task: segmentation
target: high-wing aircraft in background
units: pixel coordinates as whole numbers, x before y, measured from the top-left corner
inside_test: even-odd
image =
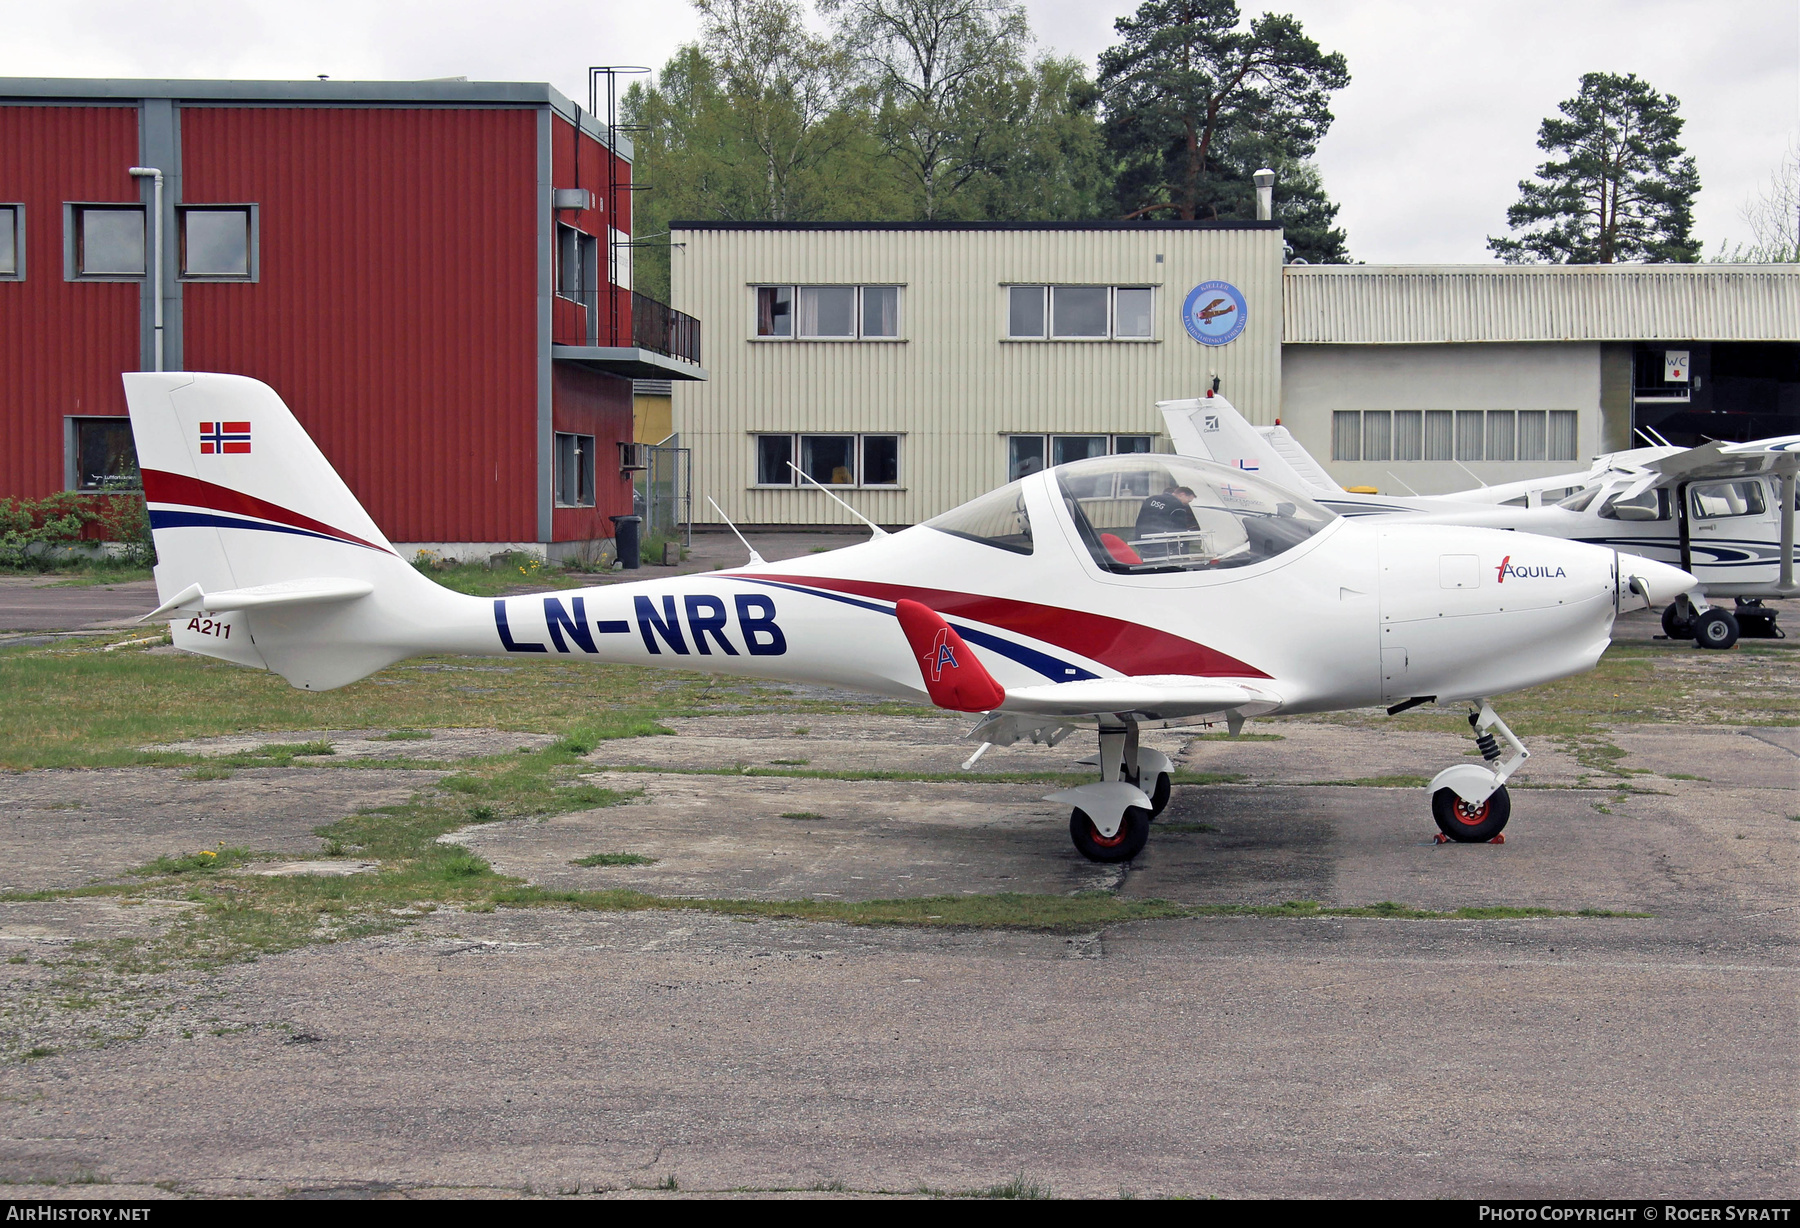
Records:
[[[1402,496],[1349,492],[1338,486],[1283,426],[1254,427],[1222,397],[1211,397],[1159,403],[1177,453],[1231,465],[1303,492],[1345,517],[1515,530],[1614,548],[1677,565],[1697,577],[1697,590],[1677,595],[1662,612],[1664,632],[1707,648],[1730,649],[1741,635],[1782,638],[1774,610],[1762,605],[1762,598],[1800,595],[1794,576],[1795,478],[1800,465],[1800,435],[1733,444],[1714,441],[1698,448],[1650,447],[1600,456],[1587,470],[1434,496]],[[1707,597],[1736,597],[1735,610],[1709,604]]]
[[[1505,784],[1529,754],[1490,706],[1491,697],[1592,668],[1622,605],[1666,601],[1695,583],[1685,571],[1606,548],[1482,529],[1348,520],[1263,477],[1188,457],[1148,454],[1094,458],[1031,475],[905,531],[817,556],[709,573],[486,601],[440,588],[399,556],[273,390],[251,378],[203,372],[123,376],[159,561],[157,587],[179,648],[279,673],[297,688],[339,688],[412,655],[452,653],[656,666],[846,687],[981,715],[970,739],[999,746],[1095,731],[1099,780],[1050,795],[1071,808],[1070,835],[1082,855],[1106,862],[1135,857],[1170,794],[1170,761],[1138,741],[1142,728],[1222,719],[1235,731],[1247,716],[1425,704],[1464,705],[1485,762],[1448,766],[1429,787],[1438,827],[1461,842],[1492,838],[1511,812]]]

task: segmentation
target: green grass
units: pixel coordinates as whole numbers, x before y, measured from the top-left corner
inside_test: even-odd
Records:
[[[825,820],[827,816],[813,812],[803,811],[783,812],[779,817],[792,820],[810,821]]]
[[[133,636],[125,632],[50,645],[0,650],[0,770],[192,764],[198,757],[143,751],[145,745],[262,731],[331,729],[423,732],[430,729],[483,728],[548,733],[583,727],[594,740],[673,732],[659,723],[658,716],[728,712],[830,713],[849,710],[866,715],[942,715],[933,709],[895,703],[859,704],[795,699],[780,685],[640,667],[592,664],[572,659],[527,660],[450,657],[413,659],[333,692],[295,690],[277,675],[187,654],[105,653],[105,644]],[[245,756],[266,767],[278,750],[264,747]],[[422,766],[397,760],[391,766]]]
[[[596,853],[579,859],[573,860],[570,864],[580,867],[626,866],[650,865],[658,863],[656,858],[628,852],[618,853]]]
[[[405,741],[428,740],[432,739],[434,735],[430,730],[398,729],[377,735],[372,735],[365,740],[372,741]]]

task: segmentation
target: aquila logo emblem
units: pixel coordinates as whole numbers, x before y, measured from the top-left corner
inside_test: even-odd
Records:
[[[948,629],[941,627],[936,632],[930,649],[921,658],[927,667],[931,682],[939,682],[945,669],[955,670],[959,667],[953,646],[948,642]]]
[[[1517,579],[1534,578],[1567,578],[1564,568],[1538,565],[1518,566],[1510,564],[1510,556],[1505,556],[1497,568],[1497,583],[1502,583],[1510,576]]]

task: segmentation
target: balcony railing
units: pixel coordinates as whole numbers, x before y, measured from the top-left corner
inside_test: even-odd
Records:
[[[701,361],[700,324],[698,320],[667,305],[634,291],[631,297],[632,345],[658,353],[697,364]]]

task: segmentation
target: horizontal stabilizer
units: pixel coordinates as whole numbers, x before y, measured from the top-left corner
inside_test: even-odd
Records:
[[[1121,678],[1101,678],[1015,689],[1005,693],[1005,711],[1072,717],[1137,712],[1160,720],[1237,710],[1253,715],[1278,708],[1282,698],[1264,687],[1236,679],[1165,675]]]
[[[199,583],[193,584],[139,620],[146,621],[174,612],[197,612],[202,614],[351,601],[374,592],[374,585],[368,581],[340,578],[311,578],[205,593]]]

